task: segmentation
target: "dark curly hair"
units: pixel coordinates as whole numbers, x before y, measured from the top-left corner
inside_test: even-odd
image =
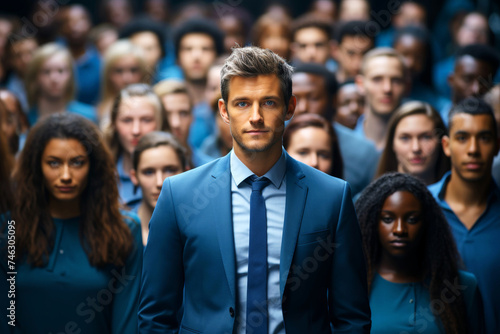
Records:
[[[445,287],[443,283],[447,280],[453,282],[458,276],[458,272],[461,262],[450,227],[439,206],[423,182],[416,178],[407,174],[397,173],[388,173],[373,181],[362,193],[356,202],[355,206],[361,230],[367,266],[368,282],[369,290],[380,261],[381,253],[381,246],[378,234],[378,225],[382,208],[386,198],[398,191],[407,191],[414,195],[422,205],[422,221],[424,225],[424,231],[419,259],[419,263],[414,264],[422,269],[425,278],[424,282],[429,282],[428,288],[431,300],[441,299],[441,293]],[[439,316],[445,329],[446,333],[467,333],[465,302],[461,294],[453,302],[445,303],[444,311]]]
[[[33,266],[40,267],[45,266],[54,244],[55,233],[54,226],[49,210],[49,196],[45,184],[41,164],[42,154],[51,139],[76,139],[85,147],[89,160],[89,174],[88,183],[81,196],[81,211],[80,240],[91,265],[101,268],[107,265],[123,266],[133,246],[132,234],[119,210],[119,196],[116,182],[117,174],[112,157],[97,127],[91,122],[75,114],[65,113],[52,115],[38,122],[30,131],[14,174],[16,206],[12,217],[16,217],[16,229],[17,259],[25,260]]]

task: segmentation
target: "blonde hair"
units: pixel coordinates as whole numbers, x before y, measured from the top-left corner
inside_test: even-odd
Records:
[[[109,47],[106,51],[103,58],[103,63],[102,78],[101,82],[102,86],[102,96],[101,100],[104,101],[114,98],[119,92],[115,91],[110,80],[110,76],[112,69],[117,61],[124,57],[129,56],[134,57],[137,62],[138,62],[141,73],[141,83],[149,83],[151,78],[150,74],[148,72],[146,63],[143,52],[140,48],[136,46],[127,40],[118,40]]]
[[[55,43],[49,43],[42,46],[36,50],[31,61],[28,66],[25,79],[25,84],[29,105],[32,106],[36,105],[40,92],[40,86],[38,83],[38,76],[43,65],[48,59],[58,54],[64,55],[68,65],[68,69],[70,73],[70,79],[66,88],[65,99],[68,102],[74,99],[76,89],[75,76],[72,56],[67,48]]]
[[[152,87],[156,95],[161,98],[167,95],[176,94],[184,94],[188,95],[191,104],[191,97],[188,90],[187,86],[185,82],[173,79],[167,79],[161,81]]]
[[[116,126],[116,122],[121,104],[127,99],[133,97],[146,97],[155,110],[155,119],[157,124],[156,129],[158,131],[169,131],[169,127],[166,118],[164,109],[159,97],[155,94],[150,85],[140,83],[136,84],[132,84],[121,90],[115,99],[113,105],[111,112],[111,121],[105,131],[105,137],[109,147],[116,162],[123,151],[123,148],[121,147]]]
[[[371,50],[365,54],[362,61],[360,73],[365,76],[366,72],[367,65],[373,58],[384,57],[395,58],[400,63],[404,76],[407,76],[408,69],[403,58],[395,49],[388,47],[380,47]]]

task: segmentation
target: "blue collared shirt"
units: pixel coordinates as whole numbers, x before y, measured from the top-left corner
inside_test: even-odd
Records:
[[[457,245],[458,250],[466,266],[467,270],[473,273],[477,278],[480,291],[483,298],[484,309],[486,328],[486,333],[500,333],[500,285],[498,281],[500,277],[500,253],[498,243],[500,239],[500,189],[493,181],[491,188],[486,209],[469,231],[455,214],[445,200],[446,186],[450,180],[451,172],[447,172],[439,182],[429,186],[430,191],[442,209],[444,214],[447,219],[450,226]]]
[[[268,255],[268,291],[269,333],[285,333],[280,294],[280,255],[284,222],[286,195],[286,183],[285,179],[286,167],[286,157],[283,149],[280,159],[275,164],[264,176],[270,180],[271,184],[264,188],[262,192],[266,206]],[[236,321],[237,333],[245,333],[246,323],[246,306],[249,244],[250,208],[251,187],[245,180],[254,173],[247,168],[232,150],[230,157],[232,209],[233,226],[237,266],[238,304]]]

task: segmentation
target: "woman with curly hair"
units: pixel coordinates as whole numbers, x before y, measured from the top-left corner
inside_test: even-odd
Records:
[[[361,229],[366,260],[372,317],[372,333],[407,333],[411,332],[426,333],[483,333],[484,327],[481,301],[475,275],[458,269],[460,260],[451,231],[442,212],[423,182],[407,174],[391,173],[382,176],[370,184],[362,193],[355,206]]]
[[[441,139],[446,133],[446,128],[438,112],[427,103],[419,101],[409,101],[398,108],[390,118],[386,139],[386,145],[380,158],[378,167],[375,178],[379,177],[385,173],[397,171],[418,177],[428,185],[432,184],[440,180],[443,175],[450,169],[450,159],[444,154],[441,143]]]
[[[138,218],[119,210],[118,192],[114,162],[96,126],[80,116],[66,113],[53,115],[41,120],[30,131],[14,174],[16,207],[11,211],[16,227],[16,331],[24,333],[57,333],[69,331],[87,333],[135,333],[137,326],[137,311],[143,248]]]

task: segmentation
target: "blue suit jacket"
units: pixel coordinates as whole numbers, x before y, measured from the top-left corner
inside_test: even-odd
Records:
[[[238,321],[235,317],[237,282],[231,204],[231,176],[228,155],[210,163],[180,175],[166,179],[150,223],[148,244],[145,248],[139,316],[140,333],[233,333]],[[369,333],[371,323],[366,283],[366,275],[359,228],[348,185],[345,181],[334,178],[296,161],[287,155],[285,220],[281,247],[280,278],[280,289],[286,333],[331,333],[333,327],[336,333]],[[183,305],[180,324],[178,313]]]

